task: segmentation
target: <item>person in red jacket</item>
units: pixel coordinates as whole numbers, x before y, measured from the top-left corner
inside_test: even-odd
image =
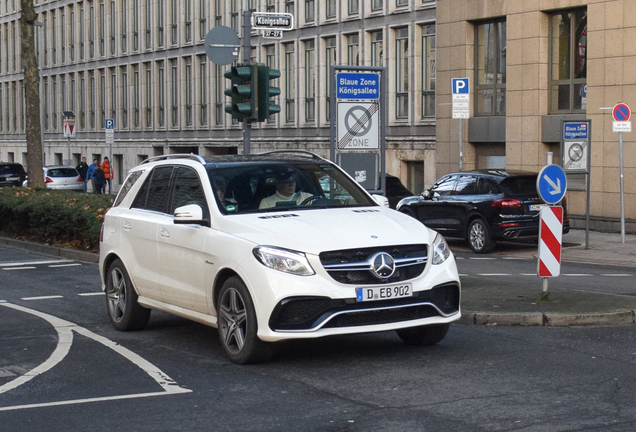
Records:
[[[108,185],[108,193],[110,194],[111,192],[113,173],[108,157],[104,157],[104,161],[103,162],[100,166],[102,167],[104,174],[105,180]]]

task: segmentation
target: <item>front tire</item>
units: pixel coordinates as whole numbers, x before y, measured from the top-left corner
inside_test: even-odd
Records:
[[[495,241],[491,236],[487,225],[483,219],[474,219],[471,223],[468,229],[468,241],[469,245],[474,252],[480,254],[491,253],[495,246]]]
[[[116,329],[120,331],[142,330],[146,326],[150,316],[151,310],[143,307],[138,303],[138,296],[133,286],[127,271],[121,260],[117,259],[110,266],[107,273],[106,290],[106,296],[107,308],[111,322]]]
[[[421,346],[433,345],[443,340],[447,333],[450,325],[448,324],[435,324],[399,330],[396,331],[398,335],[406,345]]]
[[[217,324],[220,341],[227,355],[233,363],[242,364],[258,363],[267,361],[273,353],[273,345],[260,340],[257,335],[258,326],[253,302],[245,285],[239,277],[234,276],[228,279],[222,286],[219,293],[218,312],[218,320]]]

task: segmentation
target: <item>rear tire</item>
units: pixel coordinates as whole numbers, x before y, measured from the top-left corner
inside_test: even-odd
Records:
[[[138,295],[133,286],[127,271],[120,259],[116,259],[110,266],[108,270],[106,284],[106,299],[108,312],[111,322],[116,329],[120,331],[142,330],[147,324],[150,316],[151,310],[143,307],[138,303]]]
[[[273,344],[261,341],[257,335],[258,326],[253,301],[243,281],[238,277],[234,276],[225,281],[220,290],[217,311],[217,324],[220,341],[226,353],[232,362],[238,364],[248,364],[264,362],[270,359],[274,350]]]
[[[399,330],[396,331],[398,335],[406,345],[421,346],[433,345],[443,340],[447,333],[450,325],[448,324],[436,324],[434,325],[429,325]]]
[[[469,226],[467,235],[470,248],[476,253],[481,254],[490,253],[494,249],[496,242],[491,236],[487,225],[483,219],[478,218],[472,221]]]

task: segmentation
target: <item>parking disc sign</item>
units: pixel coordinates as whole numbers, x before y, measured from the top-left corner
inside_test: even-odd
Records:
[[[567,181],[565,173],[561,167],[557,165],[546,165],[539,173],[537,177],[537,191],[541,199],[548,204],[555,204],[560,202],[563,198],[567,189]]]

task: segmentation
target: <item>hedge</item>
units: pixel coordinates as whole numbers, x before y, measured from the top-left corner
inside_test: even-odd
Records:
[[[86,250],[98,250],[99,235],[104,215],[113,203],[114,197],[110,195],[89,194],[80,192],[54,190],[50,189],[12,188],[0,188],[0,233],[7,237],[43,242],[53,245]]]

